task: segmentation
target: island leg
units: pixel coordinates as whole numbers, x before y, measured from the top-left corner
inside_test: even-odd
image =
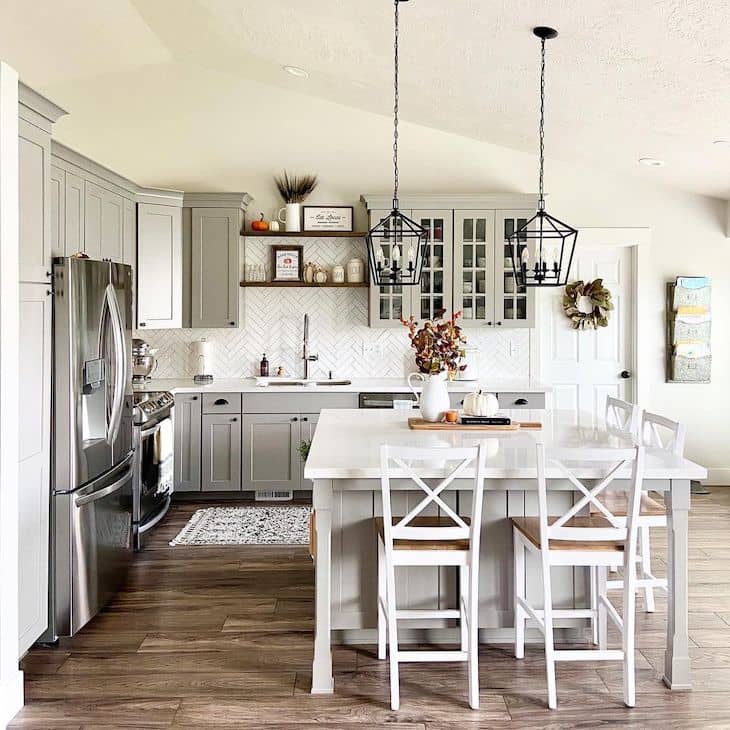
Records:
[[[690,505],[690,480],[671,480],[671,490],[665,493],[668,537],[667,549],[668,593],[667,638],[663,682],[671,689],[691,689],[691,672],[688,645],[689,641],[688,632],[688,513]]]
[[[311,694],[332,694],[334,690],[332,667],[331,638],[331,547],[332,505],[333,497],[331,480],[315,480],[313,486],[313,504],[315,516],[315,621],[314,654],[312,668]]]

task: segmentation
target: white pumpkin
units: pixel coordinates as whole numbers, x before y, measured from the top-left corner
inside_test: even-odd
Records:
[[[499,409],[498,400],[494,394],[480,392],[471,393],[466,396],[463,403],[465,415],[474,416],[490,417],[495,415]]]

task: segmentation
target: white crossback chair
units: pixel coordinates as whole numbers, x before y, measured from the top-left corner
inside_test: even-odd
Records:
[[[605,421],[606,427],[630,433],[636,435],[639,427],[640,413],[640,407],[636,404],[631,403],[608,395],[606,399],[605,416]]]
[[[512,517],[514,546],[515,624],[515,657],[524,658],[525,623],[529,619],[535,620],[544,637],[548,692],[548,706],[553,710],[557,705],[555,666],[556,661],[621,661],[623,665],[623,692],[625,705],[632,707],[635,703],[635,591],[638,532],[637,523],[644,465],[644,448],[640,446],[624,449],[597,448],[545,449],[544,445],[537,444],[538,517]],[[554,609],[552,603],[551,566],[588,566],[598,571],[597,595],[592,607],[587,609]],[[558,650],[554,647],[553,622],[556,618],[588,618],[598,627],[599,649]],[[572,483],[581,496],[569,510],[557,517],[548,516],[546,470],[548,466]],[[620,471],[631,466],[631,485],[627,520],[617,518],[598,499]],[[534,608],[526,599],[526,551],[537,554],[542,561],[543,609]],[[606,595],[606,574],[609,566],[624,566],[623,620]],[[588,463],[605,474],[594,487],[587,488],[569,468],[574,462]],[[607,649],[607,621],[609,617],[622,634],[622,649]],[[588,505],[594,505],[600,514],[582,515]]]
[[[378,658],[386,659],[386,633],[389,645],[391,708],[396,711],[400,705],[399,664],[403,662],[468,662],[469,706],[476,710],[479,705],[478,661],[478,590],[480,534],[485,462],[485,448],[481,445],[470,448],[417,448],[383,445],[380,452],[381,466],[382,518],[374,518],[378,536]],[[395,566],[425,566],[458,566],[460,583],[459,607],[455,609],[422,609],[398,610],[396,603]],[[460,623],[460,650],[401,651],[398,644],[398,621],[402,619],[431,619],[436,618],[458,619]],[[442,499],[442,493],[456,479],[464,479],[466,470],[473,467],[473,495],[471,517],[461,517]],[[423,498],[404,517],[393,517],[391,503],[391,482],[392,478],[411,479],[423,492]],[[430,485],[417,474],[417,462],[433,463],[435,459],[453,468],[435,487]],[[431,506],[438,507],[441,516],[430,516],[422,514]]]
[[[667,527],[666,511],[663,502],[651,497],[647,492],[642,495],[640,513],[638,518],[639,538],[639,559],[640,576],[636,582],[637,590],[645,590],[645,607],[647,612],[655,612],[654,592],[655,587],[667,591],[667,580],[655,577],[652,571],[651,560],[650,527]],[[661,449],[677,456],[683,456],[686,430],[684,425],[659,415],[644,411],[638,437],[647,448]],[[618,491],[601,496],[601,502],[618,517],[626,518],[628,500],[626,491]],[[609,590],[623,588],[622,579],[612,579],[606,584]]]

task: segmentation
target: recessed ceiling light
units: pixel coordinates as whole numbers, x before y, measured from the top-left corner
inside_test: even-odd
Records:
[[[664,161],[659,159],[648,157],[643,157],[638,160],[641,164],[652,167],[660,167],[664,165]]]
[[[305,79],[309,77],[309,74],[306,70],[299,67],[289,65],[285,65],[282,69],[291,75],[296,77]]]

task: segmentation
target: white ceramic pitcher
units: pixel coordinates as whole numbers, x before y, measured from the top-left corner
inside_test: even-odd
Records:
[[[287,232],[301,232],[301,205],[298,203],[288,203],[278,211],[277,216],[280,222],[284,224]]]
[[[447,372],[427,376],[419,372],[409,374],[407,379],[408,385],[415,396],[419,405],[422,418],[426,421],[433,422],[440,422],[444,417],[445,411],[450,410],[450,401],[447,388]],[[417,393],[412,382],[412,378],[418,378],[422,383],[422,393]]]

